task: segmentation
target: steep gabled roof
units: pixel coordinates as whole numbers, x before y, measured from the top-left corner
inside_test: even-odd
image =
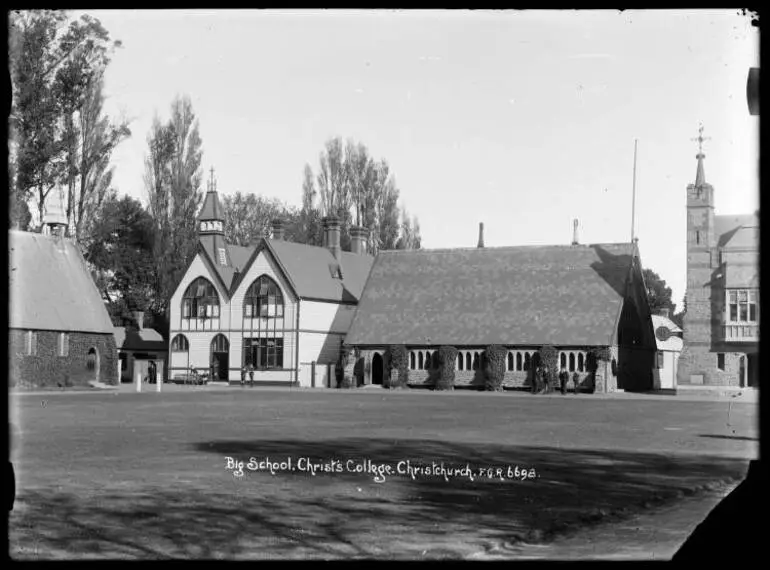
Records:
[[[247,247],[227,245],[228,265],[218,264],[217,252],[211,251],[210,240],[201,241],[201,248],[206,254],[223,286],[231,296],[240,283],[236,281],[236,268],[239,273],[238,281],[243,278],[252,262],[260,252],[267,251],[275,260],[297,296],[301,298],[346,303],[357,303],[373,262],[373,256],[356,254],[349,252],[342,252],[340,261],[336,260],[330,251],[324,247],[311,246],[282,240],[262,238],[256,246]],[[342,269],[342,279],[335,278],[333,269],[338,266]]]
[[[218,198],[218,193],[214,190],[209,190],[206,194],[203,205],[200,212],[197,217],[198,221],[224,220],[224,216],[222,208]]]
[[[407,344],[412,345],[487,345],[493,343],[513,343],[525,345],[608,345],[612,337],[632,266],[633,247],[630,243],[569,246],[535,246],[441,250],[381,251],[372,268],[345,343],[349,345]]]
[[[113,326],[103,300],[94,282],[78,247],[68,239],[12,230],[9,235],[10,279],[10,307],[9,328],[113,334]]]
[[[736,248],[741,249],[754,248],[758,248],[759,236],[759,221],[756,215],[752,214],[746,215],[719,215],[714,217],[715,222],[715,233],[717,237],[718,246],[724,248]]]

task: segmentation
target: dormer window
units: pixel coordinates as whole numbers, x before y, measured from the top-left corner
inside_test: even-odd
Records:
[[[227,265],[226,251],[225,248],[220,248],[218,249],[219,257],[219,261],[220,265]]]

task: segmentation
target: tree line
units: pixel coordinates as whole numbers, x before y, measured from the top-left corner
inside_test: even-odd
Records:
[[[196,217],[203,201],[203,154],[199,123],[188,95],[179,95],[172,101],[169,118],[164,122],[156,115],[147,137],[143,182],[147,205],[129,196],[119,196],[113,182],[112,152],[132,134],[127,120],[110,118],[104,111],[104,74],[116,50],[122,47],[96,19],[86,15],[74,20],[63,10],[12,11],[9,15],[9,67],[12,84],[12,101],[9,123],[9,228],[37,232],[55,192],[61,200],[70,237],[79,244],[115,324],[130,322],[133,311],[145,311],[148,325],[166,331],[169,299],[197,251]],[[341,246],[349,248],[349,229],[353,224],[369,228],[369,251],[420,248],[419,221],[398,204],[399,190],[386,159],[374,160],[363,143],[330,138],[321,153],[317,175],[305,164],[299,209],[264,195],[238,192],[220,195],[225,221],[226,241],[236,245],[253,245],[268,233],[273,218],[284,219],[287,239],[311,245],[323,245],[322,217],[337,216],[342,223]]]

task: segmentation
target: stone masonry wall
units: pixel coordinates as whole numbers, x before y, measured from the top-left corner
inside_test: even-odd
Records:
[[[69,333],[69,348],[67,356],[59,356],[59,333],[55,331],[37,331],[37,355],[26,355],[26,330],[9,329],[9,386],[15,385],[29,387],[65,385],[66,377],[73,386],[85,386],[91,381],[98,381],[108,384],[118,385],[118,359],[114,336],[110,334],[80,333],[76,332]],[[99,374],[97,379],[96,371],[87,369],[88,351],[95,347],[99,356]]]

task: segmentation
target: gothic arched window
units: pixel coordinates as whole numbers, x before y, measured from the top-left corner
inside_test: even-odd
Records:
[[[413,370],[415,369],[416,360],[414,352],[410,352],[410,369]]]
[[[213,284],[203,277],[198,277],[189,285],[184,294],[182,302],[182,317],[186,319],[197,318],[215,318],[219,317],[219,297]]]
[[[424,367],[424,355],[422,351],[421,351],[419,352],[418,353],[418,369],[422,370]]]
[[[280,288],[276,282],[265,274],[254,281],[247,291],[244,300],[244,316],[248,318],[253,317],[283,317],[284,311],[284,301]]]
[[[179,334],[174,337],[172,341],[171,348],[172,352],[189,352],[189,343],[187,339],[184,335]]]

